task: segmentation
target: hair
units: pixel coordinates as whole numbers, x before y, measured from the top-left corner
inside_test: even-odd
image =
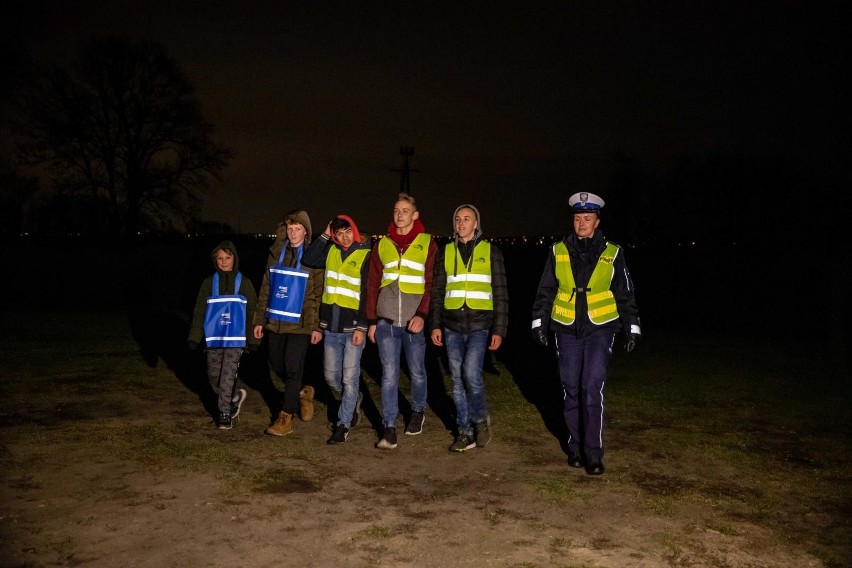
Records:
[[[304,226],[304,223],[300,220],[299,215],[300,211],[295,210],[286,214],[282,220],[278,223],[277,227],[280,228],[290,225],[296,224],[300,224]]]
[[[351,228],[351,224],[345,219],[340,218],[336,218],[331,222],[330,227],[332,234],[334,234],[341,230]]]
[[[415,198],[406,192],[400,192],[398,195],[397,201],[404,201],[408,203],[413,207],[416,212],[417,208]]]

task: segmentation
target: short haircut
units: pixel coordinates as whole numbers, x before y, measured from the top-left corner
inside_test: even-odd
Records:
[[[330,227],[332,234],[334,234],[341,230],[347,229],[351,229],[351,224],[345,219],[339,218],[335,218],[331,223]]]
[[[400,192],[398,195],[397,201],[404,201],[410,204],[415,211],[417,210],[416,202],[415,198],[406,192]]]

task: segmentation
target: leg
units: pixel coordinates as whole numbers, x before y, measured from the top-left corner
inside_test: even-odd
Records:
[[[580,425],[579,392],[580,381],[583,364],[583,341],[572,334],[565,334],[557,333],[555,336],[559,373],[564,395],[564,404],[563,413],[569,436],[567,443],[569,452],[579,455],[581,446]]]
[[[465,355],[465,335],[464,335],[445,328],[444,337],[452,382],[452,395],[456,411],[456,420],[459,434],[474,435],[470,417],[467,395],[462,375],[462,366]]]
[[[474,422],[482,422],[488,420],[488,411],[482,370],[487,347],[489,334],[488,330],[479,330],[468,335],[463,365],[463,370],[468,399],[470,419]]]
[[[219,389],[218,408],[221,413],[230,413],[237,382],[237,376],[242,348],[221,348],[222,356],[221,372],[219,382]]]
[[[285,363],[285,355],[286,335],[272,332],[267,332],[268,342],[268,355],[267,360],[270,373],[273,379],[277,378],[283,386],[286,382]],[[275,389],[279,400],[279,407],[273,410],[273,416],[277,415],[279,411],[283,410],[283,395]]]
[[[405,333],[404,328],[396,328],[386,320],[379,320],[376,329],[375,336],[382,368],[382,377],[381,382],[382,388],[383,426],[387,428],[395,427],[398,411],[398,396],[400,353],[402,340],[401,335]]]
[[[300,392],[302,385],[305,358],[311,335],[301,334],[282,334],[286,339],[284,354],[285,376],[285,385],[283,411],[289,414],[298,414],[300,406]]]
[[[325,380],[328,385],[337,399],[339,399],[343,390],[343,371],[346,335],[344,334],[325,331],[324,337],[323,363]]]
[[[425,364],[425,355],[426,349],[425,336],[423,331],[416,333],[411,333],[403,328],[403,333],[402,342],[410,375],[411,383],[411,404],[413,412],[424,412],[427,402],[427,378]]]
[[[352,338],[353,334],[343,334],[345,343],[343,358],[342,381],[342,398],[338,416],[338,421],[348,428],[352,425],[352,418],[356,410],[357,400],[359,392],[360,378],[361,369],[360,364],[361,357],[364,346],[363,342],[357,346],[352,344]]]
[[[611,357],[614,334],[611,330],[601,329],[585,339],[584,362],[582,373],[582,379],[584,410],[584,450],[587,458],[600,460],[603,455],[603,390],[607,375],[608,363]]]

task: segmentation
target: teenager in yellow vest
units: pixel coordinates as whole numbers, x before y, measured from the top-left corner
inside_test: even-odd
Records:
[[[439,251],[435,264],[430,311],[431,342],[438,347],[446,346],[452,381],[458,433],[449,451],[460,452],[487,445],[491,437],[489,416],[482,371],[486,350],[495,351],[500,347],[507,331],[508,319],[508,296],[504,263],[500,249],[482,239],[481,219],[478,208],[467,203],[456,209],[453,216],[454,239]]]
[[[387,233],[373,248],[368,279],[367,315],[369,340],[377,344],[382,368],[382,394],[383,430],[377,448],[392,449],[397,446],[396,423],[398,415],[398,393],[401,351],[405,354],[411,381],[411,413],[405,432],[408,436],[422,433],[427,395],[427,383],[425,363],[425,321],[428,315],[433,268],[437,247],[423,227],[413,196],[401,192],[394,206],[392,219]]]
[[[621,247],[606,240],[599,228],[603,199],[593,193],[579,192],[568,198],[572,213],[573,233],[552,246],[539,285],[532,312],[532,332],[534,340],[542,346],[548,346],[550,335],[555,341],[560,378],[564,392],[564,415],[568,431],[568,464],[573,467],[585,467],[589,475],[603,474],[603,391],[615,336],[618,331],[624,331],[626,351],[633,352],[641,333],[639,315],[633,284]]]
[[[370,245],[363,243],[357,225],[349,216],[341,214],[331,221],[318,239],[314,241],[305,253],[303,263],[307,266],[324,269],[324,286],[319,312],[320,326],[324,336],[323,363],[325,380],[334,394],[338,405],[329,405],[330,419],[334,425],[333,432],[327,443],[332,444],[342,444],[348,439],[351,428],[356,426],[361,417],[360,362],[366,340],[367,324],[365,307],[369,261],[371,253]]]

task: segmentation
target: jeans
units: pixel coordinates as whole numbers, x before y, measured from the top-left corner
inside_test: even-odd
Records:
[[[360,363],[364,342],[357,346],[352,343],[353,333],[341,333],[326,331],[324,333],[324,373],[325,379],[330,388],[338,395],[342,394],[341,402],[338,412],[338,422],[349,428],[356,408],[360,380]]]
[[[378,320],[375,336],[382,368],[382,391],[383,427],[395,427],[398,414],[398,393],[400,369],[400,350],[405,352],[411,384],[411,406],[413,412],[421,412],[425,409],[427,400],[427,379],[425,365],[425,357],[426,345],[423,331],[415,334],[408,331],[406,327],[398,327],[385,320]]]
[[[488,414],[482,370],[489,336],[489,330],[482,330],[463,334],[445,328],[444,336],[453,388],[452,394],[456,410],[456,418],[459,434],[473,435],[472,422],[487,421]]]
[[[591,333],[585,337],[577,337],[573,334],[556,333],[556,342],[559,373],[564,393],[564,417],[569,434],[568,449],[578,453],[582,444],[583,452],[587,458],[603,456],[603,391],[614,339],[614,331],[610,328],[602,328]],[[579,400],[582,394],[582,406]]]

